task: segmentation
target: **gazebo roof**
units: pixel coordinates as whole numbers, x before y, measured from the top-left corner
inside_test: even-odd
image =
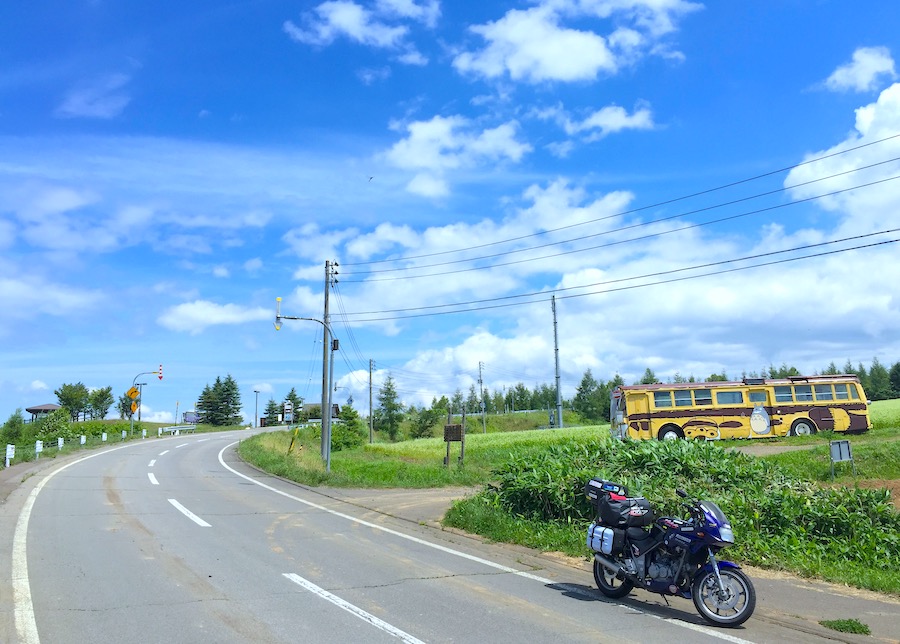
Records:
[[[33,414],[48,413],[60,409],[60,405],[50,404],[44,404],[26,408],[26,412]]]

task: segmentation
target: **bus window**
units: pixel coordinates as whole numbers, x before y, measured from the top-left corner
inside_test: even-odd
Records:
[[[712,405],[712,397],[710,389],[698,389],[694,391],[695,405]]]
[[[743,404],[743,396],[741,391],[716,391],[716,404],[720,405]]]
[[[789,386],[774,386],[775,398],[776,402],[793,402],[793,397],[792,388]]]
[[[767,396],[765,391],[749,391],[749,399],[751,403],[767,403]]]
[[[833,400],[832,386],[829,384],[822,385],[815,385],[815,397],[817,401],[828,401]]]
[[[672,391],[655,391],[654,394],[654,403],[656,408],[672,407]]]
[[[840,384],[834,384],[835,396],[836,400],[847,400],[848,398],[847,384],[842,383]]]
[[[810,385],[798,385],[794,387],[795,399],[797,402],[804,401],[813,401],[812,388]]]
[[[690,390],[676,390],[674,393],[676,407],[689,407],[693,404]]]
[[[859,399],[858,391],[856,386],[851,384],[849,387],[850,391],[850,395],[852,399],[857,400]]]

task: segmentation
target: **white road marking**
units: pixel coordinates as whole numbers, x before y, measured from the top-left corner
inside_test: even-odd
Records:
[[[209,438],[205,438],[197,440],[198,443],[205,442],[209,440]]]
[[[168,453],[171,450],[164,450],[158,455],[161,456],[162,456]]]
[[[176,449],[179,449],[185,446],[189,445],[189,443],[184,443],[182,444],[178,445],[174,448]]]
[[[210,527],[212,526],[186,508],[175,499],[167,499],[173,506],[198,525],[202,527]]]
[[[155,465],[156,461],[156,459],[152,459],[147,466],[152,467]]]
[[[380,629],[396,637],[402,641],[411,644],[425,644],[422,641],[382,620],[375,616],[338,597],[294,573],[283,573],[286,578],[313,593],[323,598]]]
[[[148,473],[148,477],[152,485],[159,485],[158,481],[153,473]]]
[[[555,584],[551,580],[526,572],[517,570],[491,561],[410,535],[342,513],[303,499],[268,485],[258,480],[237,471],[225,463],[223,457],[223,452],[238,443],[234,442],[222,448],[218,455],[219,462],[225,469],[242,478],[277,494],[338,517],[346,519],[358,524],[396,536],[437,550],[482,564],[489,567],[548,585]],[[665,619],[669,623],[703,633],[712,637],[738,644],[752,644],[751,642],[734,637],[709,628],[675,619]],[[637,611],[643,614],[658,617],[643,611]]]
[[[51,472],[32,489],[24,504],[15,527],[12,551],[12,564],[11,571],[16,629],[20,644],[39,644],[40,640],[36,625],[27,562],[27,534],[30,517],[36,498],[45,485],[57,474],[74,465],[89,459],[128,447],[131,445],[124,445],[92,454],[66,464]]]

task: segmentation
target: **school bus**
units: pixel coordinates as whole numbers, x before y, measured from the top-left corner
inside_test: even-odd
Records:
[[[620,438],[671,440],[683,438],[701,438],[709,440],[809,435],[822,431],[861,433],[871,428],[866,396],[857,376],[853,375],[794,376],[782,379],[746,378],[738,382],[708,382],[619,386],[611,394],[611,433]]]

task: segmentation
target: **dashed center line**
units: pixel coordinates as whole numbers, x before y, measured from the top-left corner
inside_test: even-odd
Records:
[[[148,473],[148,477],[152,485],[159,485],[158,481],[153,473]]]
[[[183,514],[201,527],[211,527],[211,525],[186,508],[175,499],[170,499],[167,500]]]

